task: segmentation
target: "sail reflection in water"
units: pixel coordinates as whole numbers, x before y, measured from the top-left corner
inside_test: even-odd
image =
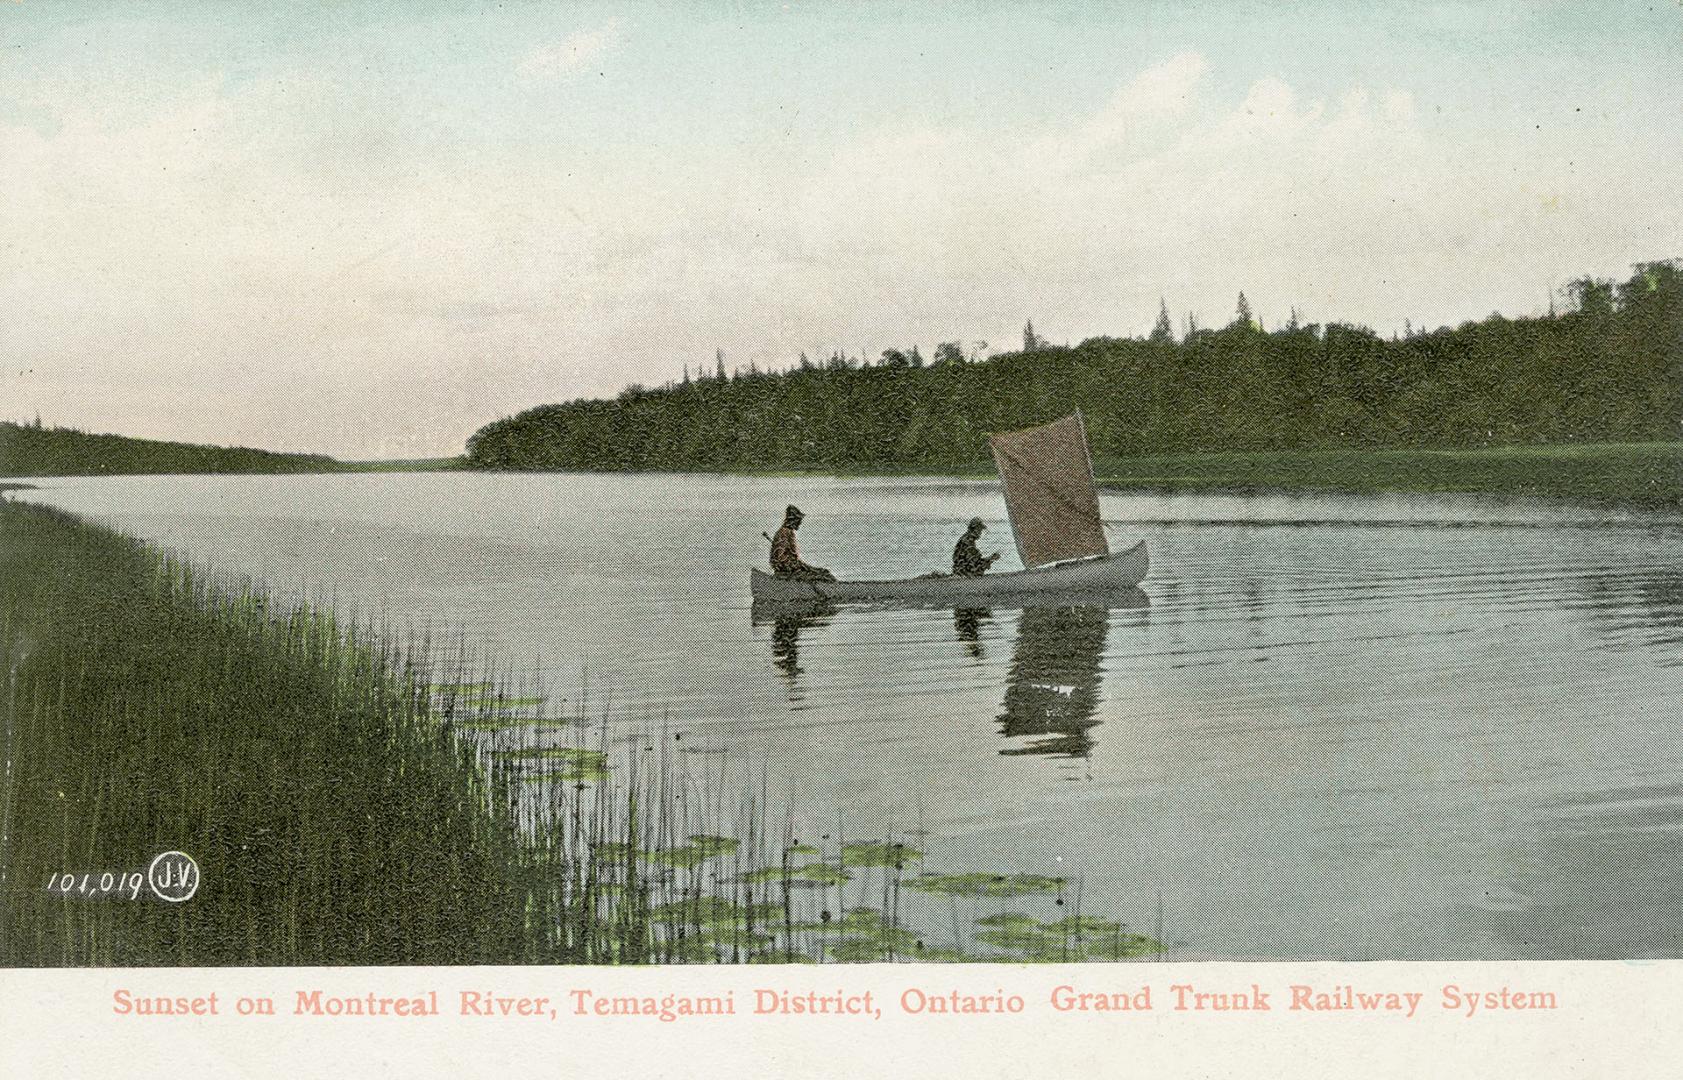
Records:
[[[1088,731],[1099,723],[1095,716],[1100,700],[1103,658],[1112,607],[1143,608],[1150,604],[1145,594],[1136,588],[1116,597],[1057,607],[1028,607],[1021,612],[1012,661],[1008,672],[1002,712],[998,715],[1001,735],[1014,743],[1000,750],[1003,755],[1046,755],[1064,757],[1086,757],[1094,746]]]
[[[1149,608],[1149,597],[1137,588],[1114,593],[1065,597],[1058,604],[1026,607],[1019,611],[1009,664],[1004,666],[1004,703],[996,718],[1001,736],[1009,743],[998,753],[1009,756],[1086,757],[1094,745],[1088,731],[1097,725],[1105,647],[1114,610]],[[769,626],[772,662],[790,686],[791,702],[804,700],[805,669],[800,657],[802,631],[829,625],[844,609],[817,601],[756,601],[750,610],[753,626]],[[989,629],[997,620],[992,608],[951,608],[953,633],[982,679],[1000,668],[988,660]],[[847,629],[873,642],[871,651],[909,660],[913,651],[927,656],[927,639],[896,644],[883,623],[871,624],[895,610],[880,606],[847,610]],[[976,686],[973,675],[964,681]],[[931,713],[944,711],[932,704]]]

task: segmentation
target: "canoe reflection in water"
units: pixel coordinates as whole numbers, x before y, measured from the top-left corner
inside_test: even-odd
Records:
[[[1148,608],[1149,598],[1138,588],[1112,593],[1066,597],[1062,603],[1020,609],[1012,658],[1006,672],[1003,708],[997,717],[1000,735],[1010,743],[998,752],[1004,755],[1086,756],[1094,746],[1088,730],[1097,725],[1104,652],[1112,610]],[[752,620],[755,625],[770,624],[773,662],[792,684],[804,670],[799,663],[800,631],[829,624],[839,613],[837,605],[764,601],[753,604]],[[985,660],[984,629],[995,620],[992,609],[956,608],[952,610],[954,634],[972,659]],[[853,613],[866,618],[877,608],[862,608]]]

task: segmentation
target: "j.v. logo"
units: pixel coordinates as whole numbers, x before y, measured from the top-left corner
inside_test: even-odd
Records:
[[[168,902],[178,903],[188,900],[195,894],[201,879],[200,870],[193,858],[180,851],[170,851],[158,855],[152,862],[147,873],[148,882],[155,895]]]

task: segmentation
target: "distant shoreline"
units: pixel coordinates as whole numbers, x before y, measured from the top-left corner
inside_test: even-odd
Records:
[[[1100,489],[1112,493],[1280,495],[1332,494],[1465,494],[1564,501],[1627,509],[1683,511],[1683,442],[1508,446],[1468,449],[1351,449],[1292,451],[1249,451],[1094,457],[1094,470]],[[992,464],[979,463],[864,467],[794,466],[756,470],[694,468],[686,471],[707,475],[865,477],[992,478]],[[477,472],[654,472],[663,470],[574,470],[470,469]]]
[[[1144,490],[1178,492],[1334,492],[1352,494],[1466,494],[1543,499],[1622,508],[1683,511],[1683,442],[1493,447],[1462,450],[1336,450],[1168,455],[1094,462],[1101,486],[1108,490]]]
[[[1153,454],[1137,456],[1096,455],[1093,467],[1102,491],[1171,494],[1463,494],[1541,499],[1629,509],[1683,511],[1683,441],[1494,446],[1468,449],[1334,449]],[[464,457],[378,461],[319,460],[310,468],[261,469],[163,470],[36,473],[0,471],[0,475],[44,479],[55,477],[137,475],[279,475],[390,472],[584,472],[604,474],[673,471],[712,475],[870,477],[990,478],[995,472],[987,461],[871,466],[789,465],[753,470],[694,467],[682,470],[544,469],[491,469],[470,466]],[[0,493],[30,486],[0,483]]]

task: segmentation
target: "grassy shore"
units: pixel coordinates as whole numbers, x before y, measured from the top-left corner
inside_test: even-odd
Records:
[[[357,472],[418,472],[453,471],[466,469],[465,459],[460,456],[440,458],[361,460],[338,460],[336,471]]]
[[[262,595],[204,577],[178,561],[124,537],[45,508],[6,504],[0,510],[0,717],[6,772],[0,852],[0,963],[13,965],[104,964],[269,964],[518,962],[533,953],[523,914],[530,860],[506,801],[507,780],[491,775],[432,717],[426,675],[414,657],[397,656],[328,616],[303,609],[270,611]],[[201,864],[204,885],[191,902],[63,898],[46,891],[55,874],[143,869],[155,853],[184,850]]]
[[[280,605],[242,579],[212,577],[137,541],[48,508],[4,502],[0,519],[0,964],[13,966],[295,964],[626,963],[932,960],[1120,960],[1161,951],[1156,942],[1087,911],[1064,878],[1008,870],[939,872],[926,865],[925,852],[890,835],[802,842],[769,808],[761,785],[726,782],[722,768],[693,772],[667,734],[598,726],[582,698],[575,714],[557,715],[538,688],[513,687],[425,646],[398,652],[386,637],[308,607]],[[143,876],[152,856],[175,849],[195,857],[203,883],[189,901],[172,905],[138,887],[132,897],[100,895],[102,874]]]

